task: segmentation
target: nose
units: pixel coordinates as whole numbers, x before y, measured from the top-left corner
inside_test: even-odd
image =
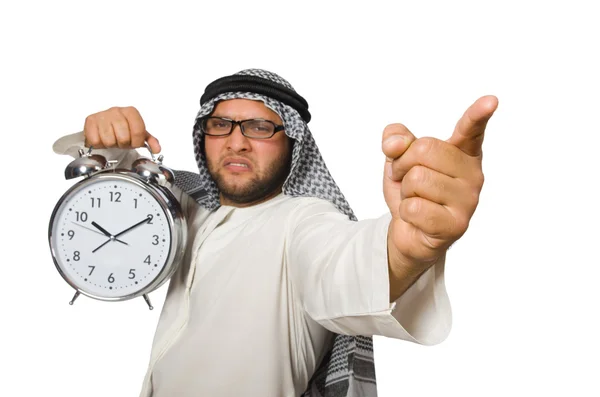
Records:
[[[228,143],[227,141],[228,148],[235,152],[241,152],[250,150],[250,144],[249,139],[242,134],[240,124],[236,124],[232,132],[228,137]]]

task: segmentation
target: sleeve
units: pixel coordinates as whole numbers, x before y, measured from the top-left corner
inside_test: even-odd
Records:
[[[444,271],[445,257],[431,267],[396,301],[389,303],[389,280],[387,250],[387,232],[392,215],[387,214],[379,218],[355,222],[350,220],[330,203],[324,200],[316,200],[297,210],[291,220],[288,255],[294,287],[307,315],[332,332],[349,335],[378,335],[405,340],[426,345],[432,345],[442,342],[447,336],[451,327],[451,309],[444,282]]]

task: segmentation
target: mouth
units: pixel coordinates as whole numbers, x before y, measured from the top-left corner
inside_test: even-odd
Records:
[[[238,172],[249,171],[251,170],[251,166],[249,162],[247,160],[239,158],[235,158],[237,159],[226,159],[223,163],[224,168],[229,170],[232,171]]]

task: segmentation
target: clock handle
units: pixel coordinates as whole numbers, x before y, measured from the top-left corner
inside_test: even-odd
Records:
[[[161,155],[158,156],[158,159],[155,158],[154,154],[153,154],[149,144],[147,143],[149,142],[144,142],[145,146],[149,152],[151,157],[151,160],[154,162],[158,162],[156,163],[161,164],[164,157]]]

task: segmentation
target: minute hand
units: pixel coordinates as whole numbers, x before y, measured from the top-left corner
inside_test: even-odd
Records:
[[[143,220],[118,233],[115,235],[114,236],[115,238],[120,236],[133,229],[145,223],[149,222],[152,218],[148,217]]]

